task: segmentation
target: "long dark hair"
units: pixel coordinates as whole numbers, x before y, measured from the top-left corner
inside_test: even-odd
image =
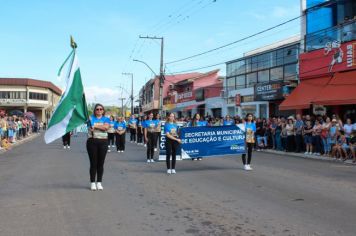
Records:
[[[251,114],[252,118],[251,122],[253,123],[254,121],[254,115],[251,113],[247,113],[245,117],[245,121],[248,122],[248,118]]]
[[[95,117],[95,111],[97,108],[98,107],[102,107],[103,109],[103,114],[101,115],[105,116],[105,109],[103,105],[99,103],[95,104],[93,112],[93,113]]]
[[[197,126],[196,125],[196,119],[197,115],[201,116],[200,115],[199,113],[195,113],[195,115],[193,117],[191,125],[193,127]]]

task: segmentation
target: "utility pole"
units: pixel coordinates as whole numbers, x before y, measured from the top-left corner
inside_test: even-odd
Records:
[[[121,113],[123,117],[125,117],[123,107],[123,103],[126,98],[119,98],[120,101],[121,99]]]
[[[159,112],[162,117],[163,105],[163,93],[164,75],[164,67],[163,63],[164,45],[164,38],[162,37],[154,37],[148,36],[142,37],[144,36],[139,36],[139,38],[144,39],[160,40],[161,42],[161,50],[160,63],[160,67],[159,84]]]
[[[131,97],[130,95],[131,103],[131,115],[134,114],[134,107],[133,109],[134,104],[133,99],[134,101],[133,92],[133,73],[122,73],[122,75],[130,75],[131,77]]]

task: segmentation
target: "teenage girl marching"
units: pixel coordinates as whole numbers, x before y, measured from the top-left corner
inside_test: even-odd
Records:
[[[114,147],[114,136],[115,131],[114,127],[115,121],[114,116],[111,115],[110,118],[108,133],[108,152],[112,151],[109,149],[112,147]]]
[[[167,174],[174,174],[176,173],[175,169],[176,159],[176,154],[178,149],[181,142],[178,135],[178,126],[177,126],[174,113],[170,113],[166,120],[166,122],[164,126],[164,132],[166,135],[166,144],[165,142],[166,150],[166,158]],[[172,157],[172,164],[171,161],[171,155]]]
[[[125,150],[125,142],[126,126],[126,122],[124,122],[124,118],[122,117],[118,117],[117,122],[115,122],[115,130],[116,140],[117,152],[124,152]]]
[[[252,169],[250,165],[252,156],[252,150],[255,142],[255,138],[256,126],[253,120],[253,115],[250,113],[249,112],[246,116],[245,121],[246,142],[247,160],[246,162],[246,154],[242,154],[242,160],[244,167],[244,169],[248,171],[252,170]]]
[[[158,124],[157,120],[153,120],[153,112],[149,113],[148,119],[144,122],[144,129],[145,127],[144,133],[145,139],[147,143],[147,163],[154,162],[153,158],[154,154],[154,143],[156,139],[155,138],[155,132],[159,124]]]

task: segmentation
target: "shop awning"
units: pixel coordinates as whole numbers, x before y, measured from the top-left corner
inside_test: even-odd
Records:
[[[339,105],[356,104],[356,70],[351,71],[335,73],[333,77],[330,81],[317,95],[312,102],[313,104],[322,105]]]
[[[330,81],[330,77],[322,77],[320,78],[311,79],[307,80],[303,80],[292,92],[281,104],[279,107],[279,110],[287,110],[304,109],[308,109],[315,98],[329,81]]]

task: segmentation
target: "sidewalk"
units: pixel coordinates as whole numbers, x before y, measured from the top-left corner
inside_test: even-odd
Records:
[[[43,133],[32,133],[31,135],[23,139],[16,141],[16,143],[12,143],[11,145],[11,149],[9,150],[1,149],[0,151],[0,155],[5,152],[10,151],[14,148],[24,143],[28,142],[41,135]]]
[[[352,160],[350,159],[346,161],[341,161],[341,160],[329,157],[320,156],[314,155],[306,155],[303,153],[286,152],[282,151],[273,150],[269,149],[265,149],[265,150],[258,151],[264,153],[269,153],[284,156],[290,156],[303,158],[308,159],[320,160],[325,161],[333,162],[344,163],[350,165],[355,165],[356,167],[356,163],[352,163]]]

